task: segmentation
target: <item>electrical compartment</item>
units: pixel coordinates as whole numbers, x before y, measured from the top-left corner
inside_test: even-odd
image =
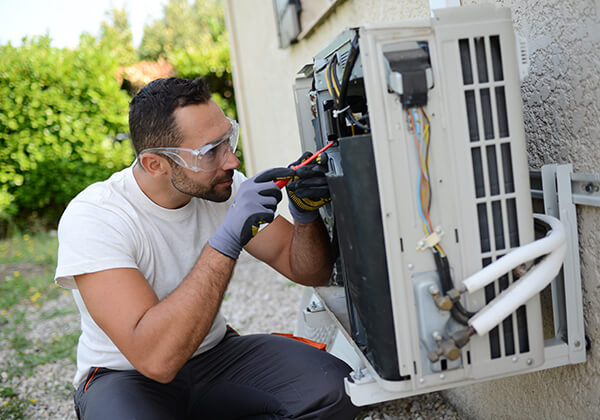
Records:
[[[355,370],[346,387],[354,402],[360,405],[534,370],[544,367],[545,353],[540,301],[533,274],[534,257],[496,275],[501,259],[514,250],[536,242],[522,114],[516,43],[509,10],[487,5],[438,10],[435,18],[349,28],[314,56],[313,63],[302,68],[294,88],[303,149],[315,151],[333,140],[334,144],[328,151],[328,181],[333,201],[321,210],[337,257],[330,285],[309,293],[304,303],[319,301],[319,310],[302,313],[296,333],[323,339],[330,347],[345,348],[343,357]],[[525,301],[501,299],[522,283],[532,291]],[[558,249],[560,225],[542,218],[537,224],[551,230]],[[330,315],[316,325],[309,320],[322,310]],[[558,251],[551,249],[545,262],[559,259]],[[331,335],[318,337],[324,327]],[[502,316],[492,325],[485,320]],[[479,280],[468,280],[479,272]]]

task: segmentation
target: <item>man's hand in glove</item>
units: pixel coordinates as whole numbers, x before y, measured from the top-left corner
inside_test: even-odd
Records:
[[[331,198],[325,174],[327,171],[327,155],[324,151],[313,161],[305,166],[299,167],[295,170],[291,168],[300,164],[311,156],[311,152],[305,152],[301,157],[287,168],[276,168],[266,171],[261,174],[264,179],[279,180],[285,181],[290,180],[286,187],[289,198],[289,208],[292,216],[298,223],[309,223],[315,220],[318,216],[318,209],[331,200]]]
[[[211,246],[223,254],[237,260],[242,248],[257,234],[261,224],[270,223],[273,219],[277,204],[282,198],[282,193],[270,177],[265,177],[263,172],[243,182],[240,187],[223,221],[215,233],[208,241]]]

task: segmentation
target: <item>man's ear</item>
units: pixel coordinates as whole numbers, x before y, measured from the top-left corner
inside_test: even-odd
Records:
[[[149,153],[144,153],[138,158],[140,163],[146,172],[150,175],[154,177],[166,175],[169,175],[171,170],[170,166],[165,157],[157,154]]]

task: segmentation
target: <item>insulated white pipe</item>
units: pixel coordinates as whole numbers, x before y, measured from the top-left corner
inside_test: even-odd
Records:
[[[554,217],[543,214],[534,214],[534,217],[548,224],[552,230],[546,237],[520,247],[510,252],[501,258],[464,280],[463,285],[469,293],[480,289],[521,264],[533,260],[538,257],[549,253],[557,249],[565,242],[566,238],[565,230],[561,222]]]
[[[558,273],[562,265],[566,252],[566,243],[563,243],[559,248],[544,258],[544,260],[524,276],[512,285],[469,320],[469,325],[474,328],[478,335],[484,335],[501,322],[510,314],[514,312],[519,307],[546,287]]]

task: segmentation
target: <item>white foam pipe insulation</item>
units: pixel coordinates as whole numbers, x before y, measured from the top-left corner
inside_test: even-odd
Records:
[[[561,222],[554,217],[543,214],[534,214],[534,218],[538,219],[550,226],[551,230],[545,237],[518,248],[510,252],[491,264],[469,277],[463,281],[463,287],[470,293],[480,289],[520,265],[527,262],[558,249],[560,245],[566,241],[566,235],[565,230]]]
[[[477,277],[471,276],[465,282],[472,280],[466,290],[477,290],[524,262],[528,261],[550,252],[545,258],[524,276],[515,282],[469,320],[469,324],[480,336],[486,334],[514,311],[546,287],[558,274],[563,263],[566,252],[566,234],[562,223],[554,217],[536,214],[534,217],[548,224],[552,228],[546,237],[525,246],[518,248],[477,273]]]

